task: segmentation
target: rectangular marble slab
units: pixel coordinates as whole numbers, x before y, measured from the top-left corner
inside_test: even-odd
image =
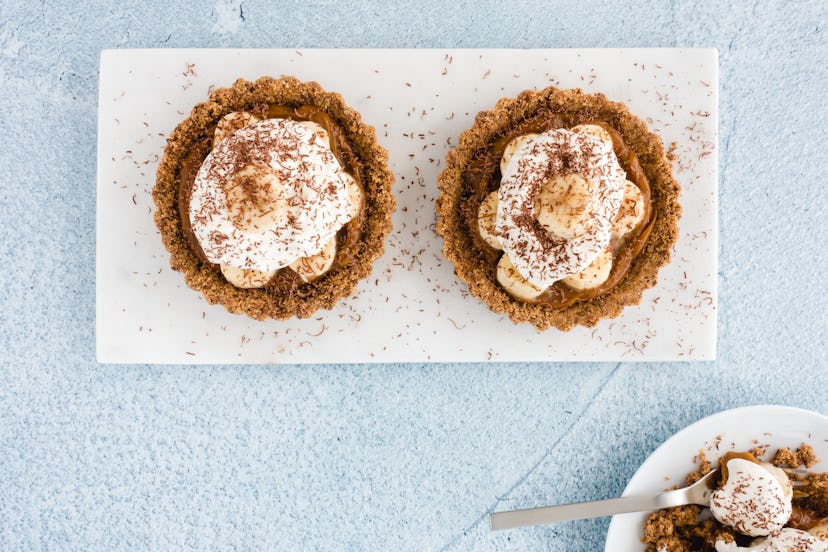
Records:
[[[707,360],[715,358],[717,298],[717,180],[718,52],[708,49],[562,49],[506,50],[473,49],[369,50],[313,49],[304,50],[150,49],[102,51],[100,67],[97,196],[97,358],[106,363],[310,363],[510,361],[640,361]],[[645,293],[640,305],[626,308],[619,318],[565,333],[553,329],[543,332],[492,313],[455,279],[452,265],[442,256],[442,240],[434,233],[436,182],[446,154],[479,111],[492,108],[499,98],[552,85],[601,93],[627,104],[676,153],[675,174],[682,187],[680,233],[671,263],[660,271],[658,285]],[[260,322],[226,312],[186,286],[181,275],[169,268],[169,258],[154,224],[151,192],[167,136],[214,87],[228,86],[237,79],[284,75],[320,82],[327,90],[336,91],[376,129],[380,144],[389,151],[398,205],[385,254],[352,296],[306,320]]]

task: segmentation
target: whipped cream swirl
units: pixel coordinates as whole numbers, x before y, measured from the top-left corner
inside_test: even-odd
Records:
[[[195,179],[190,204],[190,220],[192,229],[208,260],[214,263],[244,269],[270,272],[287,266],[297,259],[318,254],[352,216],[352,207],[348,195],[347,176],[328,145],[309,127],[289,119],[269,119],[245,126],[220,142],[205,159]]]
[[[816,537],[804,531],[790,528],[784,528],[778,533],[765,539],[762,539],[748,547],[740,547],[734,542],[726,543],[718,540],[715,545],[718,552],[828,552],[828,545]]]
[[[792,513],[792,495],[787,493],[781,482],[768,469],[757,463],[739,458],[733,458],[727,462],[728,478],[722,487],[711,494],[710,509],[714,517],[722,523],[733,528],[743,534],[751,536],[763,536],[778,533],[789,519]]]
[[[610,143],[586,133],[555,129],[526,139],[515,152],[503,172],[499,190],[495,228],[505,252],[519,273],[529,282],[540,288],[545,288],[566,277],[586,269],[610,243],[612,224],[619,211],[624,193],[625,173],[620,166]],[[577,204],[568,206],[567,227],[555,228],[538,220],[534,204],[547,185],[572,187],[575,174],[580,193]],[[565,190],[551,190],[552,194],[567,200]]]

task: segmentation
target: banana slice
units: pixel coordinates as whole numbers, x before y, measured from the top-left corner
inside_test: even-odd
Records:
[[[501,286],[512,296],[520,300],[527,301],[531,301],[537,298],[544,290],[528,281],[516,269],[507,255],[503,253],[497,266],[497,279]]]
[[[214,132],[213,147],[217,146],[220,142],[231,135],[238,130],[244,127],[254,123],[260,120],[257,116],[245,111],[231,112],[224,116],[218,123]]]
[[[501,173],[504,173],[515,152],[528,140],[529,140],[539,135],[534,133],[523,135],[515,138],[508,143],[501,158],[500,165]]]
[[[360,187],[351,174],[344,173],[346,180],[351,208],[350,218],[353,219],[358,213],[363,201],[363,195]],[[320,125],[312,121],[301,121],[300,124],[310,129],[328,146],[332,146],[329,135],[325,129]]]
[[[792,496],[793,492],[793,486],[786,472],[780,468],[770,463],[764,462],[759,464],[778,480],[784,491],[784,495],[787,497]]]
[[[249,164],[234,174],[225,187],[226,200],[233,224],[244,231],[260,231],[273,225],[284,218],[289,208],[289,199],[285,187],[274,170],[269,166],[261,164]]]
[[[299,124],[308,128],[314,132],[318,136],[322,139],[325,145],[330,146],[330,141],[329,136],[326,130],[320,125],[312,121],[300,121]]]
[[[497,250],[502,250],[502,244],[495,228],[495,224],[498,201],[498,192],[493,190],[484,200],[479,207],[478,216],[478,230],[481,237],[493,248]]]
[[[268,272],[262,272],[257,270],[236,268],[228,265],[220,265],[220,269],[224,277],[234,286],[240,288],[257,288],[262,287],[268,283],[273,277],[276,271]]]
[[[824,522],[808,530],[810,534],[818,538],[822,541],[828,543],[828,522]]]
[[[343,173],[345,178],[351,210],[350,211],[350,219],[356,217],[359,212],[361,206],[364,199],[362,191],[354,178],[349,173]]]
[[[643,196],[639,188],[632,181],[626,180],[624,187],[624,195],[618,215],[612,226],[612,232],[613,236],[618,237],[622,236],[632,231],[640,222],[644,215],[644,203]]]
[[[323,248],[320,252],[312,256],[300,258],[289,265],[301,278],[306,283],[314,281],[326,273],[332,266],[336,253],[336,235],[323,246]]]
[[[581,290],[592,289],[599,286],[605,282],[609,276],[611,271],[613,259],[609,250],[605,248],[587,268],[580,272],[563,279],[563,283],[574,289]]]
[[[536,218],[542,227],[551,233],[565,239],[570,239],[583,235],[595,221],[594,212],[597,207],[594,203],[593,183],[579,174],[568,174],[553,176],[542,188],[535,201],[534,210]]]
[[[613,145],[612,138],[608,131],[599,125],[589,124],[582,124],[573,127],[569,130],[572,132],[579,133],[584,133],[592,135],[607,143],[612,147]]]

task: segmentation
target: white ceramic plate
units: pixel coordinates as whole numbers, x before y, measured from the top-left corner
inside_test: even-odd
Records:
[[[108,50],[100,56],[97,224],[97,355],[100,362],[145,363],[314,363],[432,361],[668,360],[713,359],[716,345],[717,257],[717,52],[709,49],[545,50]],[[597,327],[539,333],[527,324],[517,326],[468,295],[442,254],[442,241],[434,234],[436,179],[447,152],[478,111],[492,108],[499,98],[550,85],[582,88],[624,102],[669,144],[676,143],[676,176],[682,186],[680,235],[671,264],[661,270],[657,287],[645,293],[641,305],[627,308],[619,319],[602,321]],[[384,256],[375,265],[372,277],[362,282],[352,296],[308,320],[258,322],[211,305],[184,284],[182,276],[169,268],[169,259],[154,224],[151,191],[167,135],[214,86],[228,86],[236,79],[283,74],[320,82],[328,90],[337,91],[377,129],[379,142],[389,151],[398,206]]]
[[[729,450],[748,450],[756,445],[754,441],[769,445],[771,455],[777,448],[786,447],[798,448],[803,442],[812,445],[822,461],[811,469],[828,471],[828,417],[814,412],[791,407],[759,405],[729,410],[705,418],[689,426],[673,436],[652,453],[636,472],[625,489],[624,496],[656,493],[684,480],[685,475],[696,468],[692,460],[700,449],[704,450],[708,460],[714,461]],[[641,542],[643,525],[648,513],[633,513],[614,516],[610,524],[604,552],[631,552],[642,551],[646,548]]]

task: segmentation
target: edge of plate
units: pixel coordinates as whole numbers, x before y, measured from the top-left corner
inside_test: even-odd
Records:
[[[727,416],[735,416],[749,414],[753,411],[776,412],[780,417],[786,415],[804,415],[820,418],[828,425],[828,416],[817,412],[797,407],[776,404],[772,405],[757,404],[720,411],[702,418],[686,426],[672,435],[651,452],[645,460],[632,475],[624,489],[622,496],[628,496],[630,487],[637,477],[648,468],[654,456],[664,449],[669,447],[674,443],[683,439],[684,435],[703,425],[710,423],[717,418]],[[608,546],[613,532],[619,530],[620,525],[619,516],[613,516],[606,534],[604,552],[618,552],[609,549]]]

